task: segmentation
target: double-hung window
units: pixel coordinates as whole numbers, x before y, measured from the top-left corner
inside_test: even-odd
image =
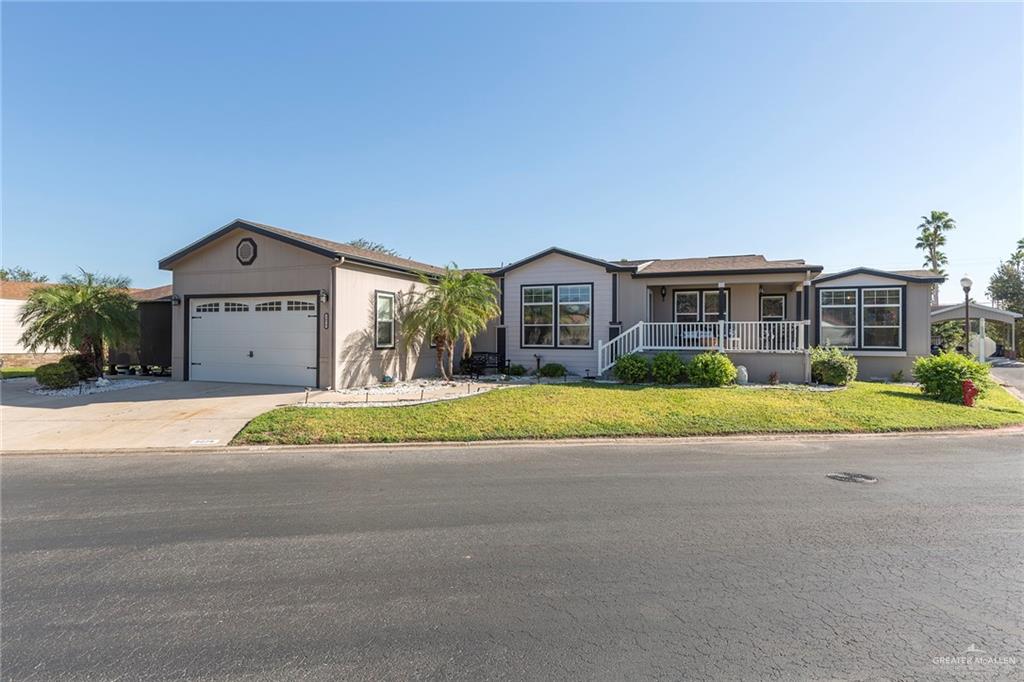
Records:
[[[528,286],[522,288],[522,346],[543,347],[554,347],[554,285],[546,286]]]
[[[375,348],[380,349],[395,348],[395,293],[377,291],[375,297]]]
[[[680,323],[687,322],[695,322],[699,321],[700,311],[699,300],[701,294],[697,291],[676,291],[674,294],[674,303],[675,321]]]
[[[786,299],[785,295],[763,295],[760,300],[760,316],[762,321],[784,321],[786,318]]]
[[[725,301],[725,307],[724,311],[719,310],[720,294],[720,290],[708,290],[702,292],[703,302],[703,320],[706,322],[716,322],[720,320],[727,320],[729,317],[729,291],[724,291]]]
[[[856,289],[825,289],[820,291],[820,310],[819,333],[820,343],[827,346],[846,347],[855,347],[857,343],[858,309],[857,302],[858,298]]]
[[[861,315],[862,313],[861,347],[867,349],[893,349],[902,347],[902,290],[898,288],[874,288],[862,290]]]
[[[592,299],[592,285],[587,284],[582,285],[561,285],[557,286],[558,296],[558,347],[591,347]]]

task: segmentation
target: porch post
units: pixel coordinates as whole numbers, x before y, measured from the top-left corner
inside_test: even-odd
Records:
[[[978,347],[978,358],[981,363],[986,361],[985,347],[984,344],[986,328],[986,318],[980,316],[979,320]]]
[[[727,304],[726,297],[725,282],[718,282],[718,299],[719,341],[719,348],[720,352],[724,352],[725,348],[725,325]]]
[[[805,329],[804,340],[805,342],[804,347],[809,348],[811,341],[810,317],[809,315],[810,307],[809,305],[811,293],[811,283],[808,279],[803,282],[803,294],[802,298],[803,308],[803,324]]]

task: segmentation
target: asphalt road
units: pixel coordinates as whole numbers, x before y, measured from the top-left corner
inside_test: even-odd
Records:
[[[1018,679],[1024,669],[1022,614],[1024,436],[984,434],[970,436],[667,444],[638,443],[222,455],[161,455],[94,458],[6,458],[2,464],[2,672],[3,679],[627,679],[878,679]],[[839,469],[877,475],[878,484],[839,483],[824,476]]]

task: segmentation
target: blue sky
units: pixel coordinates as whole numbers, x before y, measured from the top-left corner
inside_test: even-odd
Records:
[[[802,257],[833,270],[852,266],[919,267],[922,257],[913,247],[918,217],[932,209],[948,210],[961,225],[949,238],[950,275],[943,299],[957,299],[959,276],[966,270],[981,284],[1024,232],[1021,5],[697,5],[3,4],[3,264],[25,266],[56,277],[77,267],[129,275],[139,287],[167,283],[171,275],[156,269],[156,260],[238,216],[338,240],[367,236],[427,262],[480,266],[512,261],[553,244],[607,258],[678,257],[758,252],[777,258]]]

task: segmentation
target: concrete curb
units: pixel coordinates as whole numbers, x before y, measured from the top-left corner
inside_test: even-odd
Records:
[[[93,457],[147,455],[179,455],[266,454],[334,451],[338,452],[385,451],[416,449],[480,449],[515,446],[530,447],[568,447],[588,445],[691,445],[748,442],[823,442],[870,439],[881,440],[911,437],[946,438],[985,435],[996,437],[1024,436],[1024,425],[993,428],[970,428],[947,430],[924,430],[875,433],[824,433],[820,432],[673,437],[625,437],[619,438],[527,439],[473,441],[440,441],[385,443],[362,443],[286,445],[193,446],[189,447],[92,450],[40,450],[0,452],[0,459],[37,456],[60,457]]]

